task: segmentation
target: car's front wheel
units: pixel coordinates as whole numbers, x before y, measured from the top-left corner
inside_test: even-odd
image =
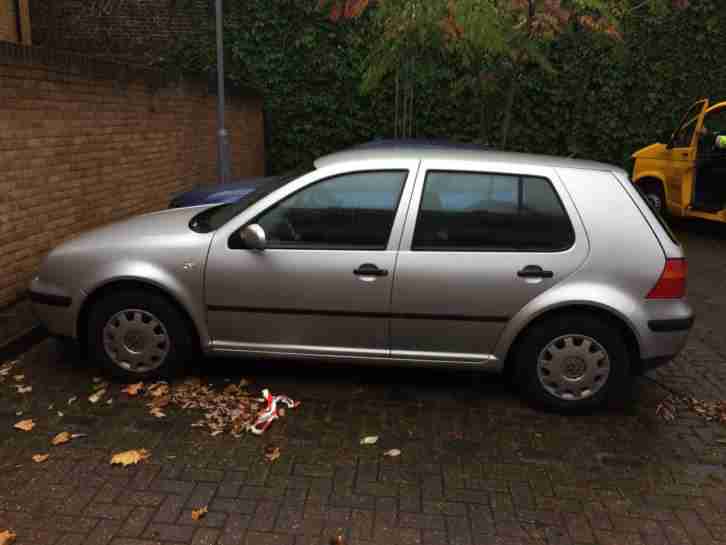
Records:
[[[518,382],[532,400],[538,404],[561,411],[576,411],[592,409],[605,403],[625,389],[629,375],[629,354],[620,331],[609,322],[589,313],[573,313],[556,315],[533,325],[525,334],[518,346],[515,357]]]
[[[88,327],[88,352],[94,360],[119,379],[133,381],[168,377],[182,368],[194,352],[193,334],[182,313],[163,296],[152,291],[138,290],[129,290],[105,296],[94,304],[89,314]]]

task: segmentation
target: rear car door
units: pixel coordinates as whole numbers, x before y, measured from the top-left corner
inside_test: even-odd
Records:
[[[391,346],[392,357],[479,364],[495,360],[490,354],[508,321],[531,300],[575,271],[587,255],[586,237],[573,205],[553,169],[514,164],[429,160],[422,162],[413,195],[399,254],[392,299]]]
[[[264,352],[301,355],[387,357],[389,348],[388,317],[396,253],[418,161],[369,161],[358,165],[334,166],[315,171],[270,195],[235,218],[215,235],[208,260],[205,282],[208,323],[215,351]],[[260,225],[267,236],[267,247],[262,251],[246,249],[239,242],[239,229],[253,223]]]

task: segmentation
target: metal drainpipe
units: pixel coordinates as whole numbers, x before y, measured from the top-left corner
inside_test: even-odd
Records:
[[[228,133],[225,127],[225,90],[223,36],[223,17],[222,0],[216,0],[215,5],[217,52],[217,125],[218,129],[217,134],[217,150],[218,162],[217,166],[218,176],[218,183],[222,184],[228,181],[231,176],[230,168],[229,155]]]

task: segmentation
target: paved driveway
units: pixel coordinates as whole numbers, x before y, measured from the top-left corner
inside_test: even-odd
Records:
[[[664,422],[654,413],[669,389],[707,400],[726,398],[726,341],[723,312],[726,308],[726,234],[701,225],[678,229],[690,256],[690,290],[699,318],[687,350],[676,362],[635,383],[629,397],[620,407],[592,416],[565,417],[533,411],[496,377],[437,371],[315,366],[303,363],[203,361],[197,372],[219,388],[246,378],[255,392],[264,386],[302,401],[262,437],[216,435],[191,427],[200,413],[169,406],[163,419],[150,416],[144,400],[123,395],[115,385],[98,405],[86,401],[99,371],[79,362],[75,355],[50,339],[28,352],[11,374],[25,374],[21,382],[34,390],[20,395],[10,375],[0,387],[0,527],[14,529],[19,544],[149,545],[153,543],[234,544],[326,544],[341,535],[345,544],[596,544],[726,544],[726,428],[683,408],[673,422]],[[133,448],[149,448],[151,459],[125,468],[108,464],[111,453]],[[61,430],[88,435],[51,448],[50,439]],[[14,422],[33,417],[37,426],[30,433],[12,429]],[[278,446],[282,456],[272,464],[263,459],[266,445]],[[190,510],[208,505],[209,514],[194,522]],[[377,445],[359,445],[361,437],[379,435]],[[47,462],[33,463],[32,454],[51,453]],[[400,457],[384,457],[384,450],[401,449]]]

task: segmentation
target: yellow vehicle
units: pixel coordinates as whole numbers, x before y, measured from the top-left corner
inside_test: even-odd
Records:
[[[635,184],[659,212],[682,217],[694,217],[717,221],[726,222],[726,101],[709,107],[709,100],[702,100],[693,105],[688,111],[667,144],[653,144],[634,153],[635,164],[632,179]]]

